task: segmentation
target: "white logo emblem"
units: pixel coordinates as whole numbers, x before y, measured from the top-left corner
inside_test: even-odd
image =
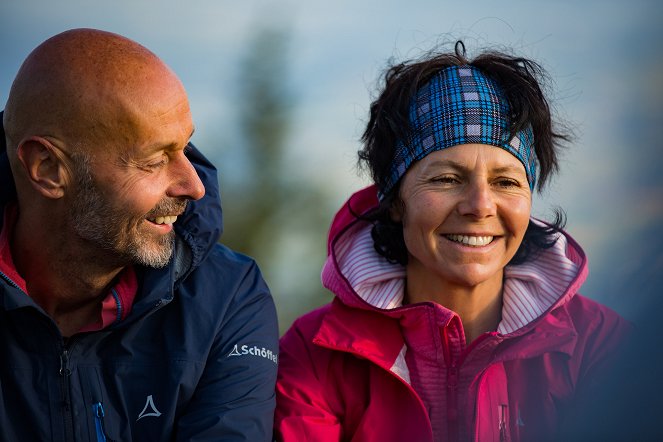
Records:
[[[238,350],[238,345],[236,344],[233,349],[228,355],[229,356],[241,356],[241,352],[240,354]]]
[[[269,350],[263,347],[260,348],[256,346],[243,345],[235,344],[231,352],[226,357],[243,356],[248,355],[260,357],[267,359],[277,364],[278,362],[278,355],[271,350]]]
[[[159,417],[162,413],[158,411],[154,403],[152,395],[147,395],[146,403],[143,409],[139,415],[137,421],[145,417],[151,416],[154,417]]]

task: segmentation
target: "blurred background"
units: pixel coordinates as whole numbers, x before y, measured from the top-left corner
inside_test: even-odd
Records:
[[[326,253],[326,234],[330,219],[346,197],[370,181],[356,169],[356,152],[380,75],[389,62],[415,58],[435,46],[450,51],[456,39],[464,39],[470,58],[484,48],[507,49],[539,61],[551,76],[550,97],[559,118],[573,125],[577,138],[564,157],[560,174],[543,194],[535,196],[535,215],[549,218],[553,206],[567,210],[568,228],[589,254],[590,274],[582,293],[609,305],[631,320],[645,324],[659,318],[663,295],[663,99],[663,2],[656,0],[531,0],[454,2],[438,0],[383,1],[244,1],[206,0],[176,1],[118,0],[101,2],[90,0],[2,0],[0,7],[0,106],[4,106],[11,83],[24,57],[43,40],[70,27],[92,27],[119,33],[140,42],[165,60],[181,78],[189,94],[196,130],[193,142],[218,166],[226,226],[221,241],[256,258],[275,297],[282,331],[299,315],[332,299],[320,286],[319,275]]]

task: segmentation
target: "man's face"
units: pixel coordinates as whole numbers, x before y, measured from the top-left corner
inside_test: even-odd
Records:
[[[172,254],[174,239],[173,223],[184,210],[188,200],[200,199],[204,193],[204,186],[183,151],[193,131],[188,104],[182,90],[180,95],[172,93],[133,114],[131,124],[120,126],[118,140],[106,143],[89,156],[79,155],[74,168],[76,179],[72,196],[69,221],[75,234],[87,244],[99,251],[100,255],[117,261],[118,265],[138,264],[154,267],[163,267],[168,263]]]
[[[152,234],[142,227],[146,214],[129,211],[118,207],[106,198],[93,178],[87,161],[83,159],[76,167],[77,179],[76,186],[78,193],[70,212],[70,223],[77,234],[83,239],[100,248],[117,256],[120,264],[131,263],[154,267],[164,267],[169,261],[173,251],[174,234],[172,230],[159,235]],[[148,213],[147,217],[154,218],[156,214],[180,214],[186,206],[186,200],[164,198]]]

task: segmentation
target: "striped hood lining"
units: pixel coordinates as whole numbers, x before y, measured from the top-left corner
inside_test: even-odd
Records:
[[[518,265],[510,265],[505,268],[502,315],[497,331],[503,334],[509,334],[532,322],[555,304],[567,291],[569,287],[579,274],[582,258],[573,248],[569,247],[567,238],[560,234],[558,240],[550,249],[545,250],[533,261]],[[376,252],[373,245],[370,224],[358,223],[340,236],[328,260],[336,259],[340,271],[358,296],[373,307],[385,310],[395,309],[403,305],[405,282],[405,267],[390,263]]]

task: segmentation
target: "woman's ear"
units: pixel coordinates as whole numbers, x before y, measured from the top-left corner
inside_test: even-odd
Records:
[[[66,179],[66,168],[64,162],[63,153],[46,139],[41,137],[34,136],[26,139],[19,144],[17,148],[17,158],[24,171],[26,179],[32,186],[36,190],[45,197],[53,199],[61,198],[64,195]]]

